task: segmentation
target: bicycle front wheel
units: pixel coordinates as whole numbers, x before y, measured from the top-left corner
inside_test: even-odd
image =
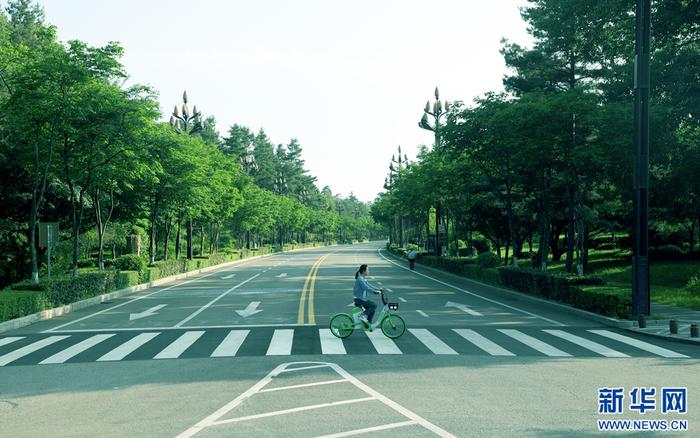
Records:
[[[383,318],[381,325],[381,329],[384,335],[392,339],[396,339],[403,335],[405,331],[406,326],[404,320],[400,316],[396,315],[388,315]]]
[[[353,333],[354,329],[354,324],[352,319],[349,315],[345,314],[336,314],[330,321],[330,330],[333,335],[339,338],[345,338],[349,336]]]

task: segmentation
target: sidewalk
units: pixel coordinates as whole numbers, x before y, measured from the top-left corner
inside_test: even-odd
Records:
[[[700,345],[700,338],[690,338],[690,324],[696,324],[700,325],[700,311],[668,305],[651,303],[651,314],[653,319],[647,319],[647,328],[639,328],[638,321],[635,321],[633,326],[629,330],[648,335],[689,342]],[[674,335],[670,333],[670,320],[676,320],[678,324],[678,334]]]

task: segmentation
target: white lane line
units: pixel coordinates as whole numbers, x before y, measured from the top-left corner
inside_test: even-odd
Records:
[[[63,330],[58,331],[57,333],[83,333],[87,332],[91,333],[96,332],[121,332],[142,331],[161,330],[159,331],[197,329],[222,329],[253,328],[290,327],[304,326],[308,324],[287,323],[287,324],[279,323],[281,324],[241,324],[219,325],[188,326],[174,327],[159,327],[155,326],[151,327],[139,327],[117,328],[93,329],[85,329]]]
[[[365,398],[352,399],[304,406],[282,410],[269,412],[258,414],[224,420],[214,422],[212,425],[218,425],[229,424],[231,423],[275,416],[304,411],[336,406],[376,400],[374,397],[363,397]]]
[[[8,353],[4,355],[0,356],[0,366],[4,366],[12,362],[37,351],[45,347],[60,341],[69,337],[70,336],[52,336],[40,340],[28,345]]]
[[[293,341],[294,331],[293,329],[279,329],[274,331],[273,336],[270,342],[266,355],[290,355],[291,353]]]
[[[553,346],[533,337],[514,329],[499,329],[500,332],[550,357],[571,357],[571,355],[563,351],[558,349]]]
[[[24,339],[24,337],[8,337],[0,339],[0,346],[3,346],[19,340]]]
[[[387,424],[344,432],[334,434],[319,436],[315,438],[339,438],[351,436],[355,435],[359,435],[382,430],[387,430],[402,427],[413,425],[417,425],[418,423],[412,420],[408,420],[410,421],[399,422]]]
[[[218,346],[211,355],[211,357],[234,357],[251,330],[232,330]]]
[[[285,390],[317,386],[332,384],[341,383],[345,383],[349,382],[345,379],[338,379],[334,380],[324,381],[304,384],[292,385],[260,390],[259,393],[272,392]]]
[[[118,361],[123,359],[128,355],[160,334],[158,331],[154,333],[143,333],[138,335],[97,359],[97,361]]]
[[[615,357],[619,358],[624,357],[629,357],[628,355],[612,349],[606,346],[579,336],[560,330],[542,330],[545,332],[566,340],[571,342],[584,348],[604,356],[607,357]]]
[[[40,364],[56,364],[63,363],[84,351],[114,336],[114,334],[99,334],[86,339],[38,363]]]
[[[88,315],[44,331],[41,333],[46,333],[53,332],[59,329],[98,315],[108,312],[134,302],[168,290],[201,280],[210,276],[220,274],[220,271],[215,271],[208,274],[178,283],[156,291],[144,295],[140,295],[122,303],[111,306],[105,309]],[[235,266],[237,267],[249,262],[244,262]]]
[[[402,297],[398,297],[398,299],[402,302],[406,303],[408,301]]]
[[[606,330],[588,330],[589,332],[597,334],[640,349],[666,358],[688,358],[688,356],[660,347],[649,343]]]
[[[463,289],[453,285],[429,276],[416,271],[411,271],[410,269],[400,265],[394,261],[390,260],[381,253],[381,249],[378,249],[378,255],[390,263],[402,269],[404,269],[417,275],[422,276],[449,287],[462,292],[479,298],[484,300],[528,315],[562,327],[567,325],[557,321],[538,315],[528,311],[511,306],[506,304]]]
[[[421,342],[435,354],[442,354],[457,355],[458,353],[444,342],[427,329],[409,329],[409,333],[410,332]]]
[[[154,357],[154,359],[173,359],[177,358],[182,354],[200,338],[205,332],[203,331],[187,331],[169,345]]]
[[[449,301],[445,304],[445,307],[454,307],[459,309],[466,313],[467,313],[474,316],[483,316],[482,314],[478,312],[473,310],[466,305],[460,303],[456,303]]]
[[[230,274],[223,277],[220,278],[225,280],[233,278],[236,274],[234,273],[235,274]]]
[[[401,350],[400,350],[392,340],[384,336],[379,329],[371,332],[366,331],[365,333],[370,340],[378,354],[402,354]]]
[[[499,345],[488,339],[471,329],[453,329],[456,333],[482,350],[493,356],[515,356],[515,354],[505,349]]]
[[[213,304],[228,294],[233,291],[261,275],[262,274],[257,274],[234,286],[221,294],[181,321],[173,327],[182,327],[183,325],[191,320],[208,308]]]
[[[276,377],[282,373],[316,368],[327,367],[332,369],[339,375],[369,396],[368,400],[377,400],[410,420],[443,438],[456,438],[456,436],[439,427],[383,395],[362,382],[335,363],[323,362],[290,362],[279,365],[254,385],[231,401],[180,434],[176,438],[190,438],[205,429],[219,423],[218,420],[233,410],[245,401],[258,393]],[[288,368],[293,365],[298,366],[297,368]]]
[[[329,329],[319,329],[319,336],[321,344],[322,354],[346,354],[346,352],[342,339],[335,337]]]
[[[418,313],[424,317],[428,317],[430,316],[423,311],[421,310],[416,310],[417,314]]]

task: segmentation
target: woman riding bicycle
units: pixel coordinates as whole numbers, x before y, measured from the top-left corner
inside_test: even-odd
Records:
[[[354,305],[363,307],[365,309],[359,318],[364,323],[371,326],[373,317],[377,306],[373,301],[367,299],[367,292],[370,291],[376,294],[380,294],[383,290],[382,288],[378,288],[368,283],[365,277],[368,273],[368,267],[366,264],[362,264],[355,275],[356,280],[353,289]]]

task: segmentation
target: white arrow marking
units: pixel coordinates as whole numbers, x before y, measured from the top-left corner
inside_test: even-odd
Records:
[[[402,297],[398,297],[398,299],[402,302],[406,303],[408,301],[406,300]]]
[[[346,306],[348,307],[355,307],[355,304],[353,303],[351,303]]]
[[[276,278],[283,278],[287,276],[287,273],[282,273],[278,275],[277,274]]]
[[[156,312],[166,306],[166,304],[162,304],[153,307],[143,312],[137,313],[131,313],[129,319],[129,321],[143,318],[157,314]]]
[[[258,305],[260,305],[260,301],[253,301],[243,310],[236,310],[236,311],[241,317],[245,318],[249,316],[253,315],[257,313],[262,312],[262,310],[257,310]]]
[[[416,310],[417,312],[418,313],[424,317],[429,317],[429,315],[428,315],[424,312],[421,310]]]
[[[228,279],[232,278],[237,274],[232,274],[222,277],[222,279]]]
[[[482,314],[478,312],[471,309],[465,305],[464,304],[456,303],[449,301],[448,301],[445,306],[446,307],[454,307],[459,309],[471,315],[476,316],[483,316]]]

